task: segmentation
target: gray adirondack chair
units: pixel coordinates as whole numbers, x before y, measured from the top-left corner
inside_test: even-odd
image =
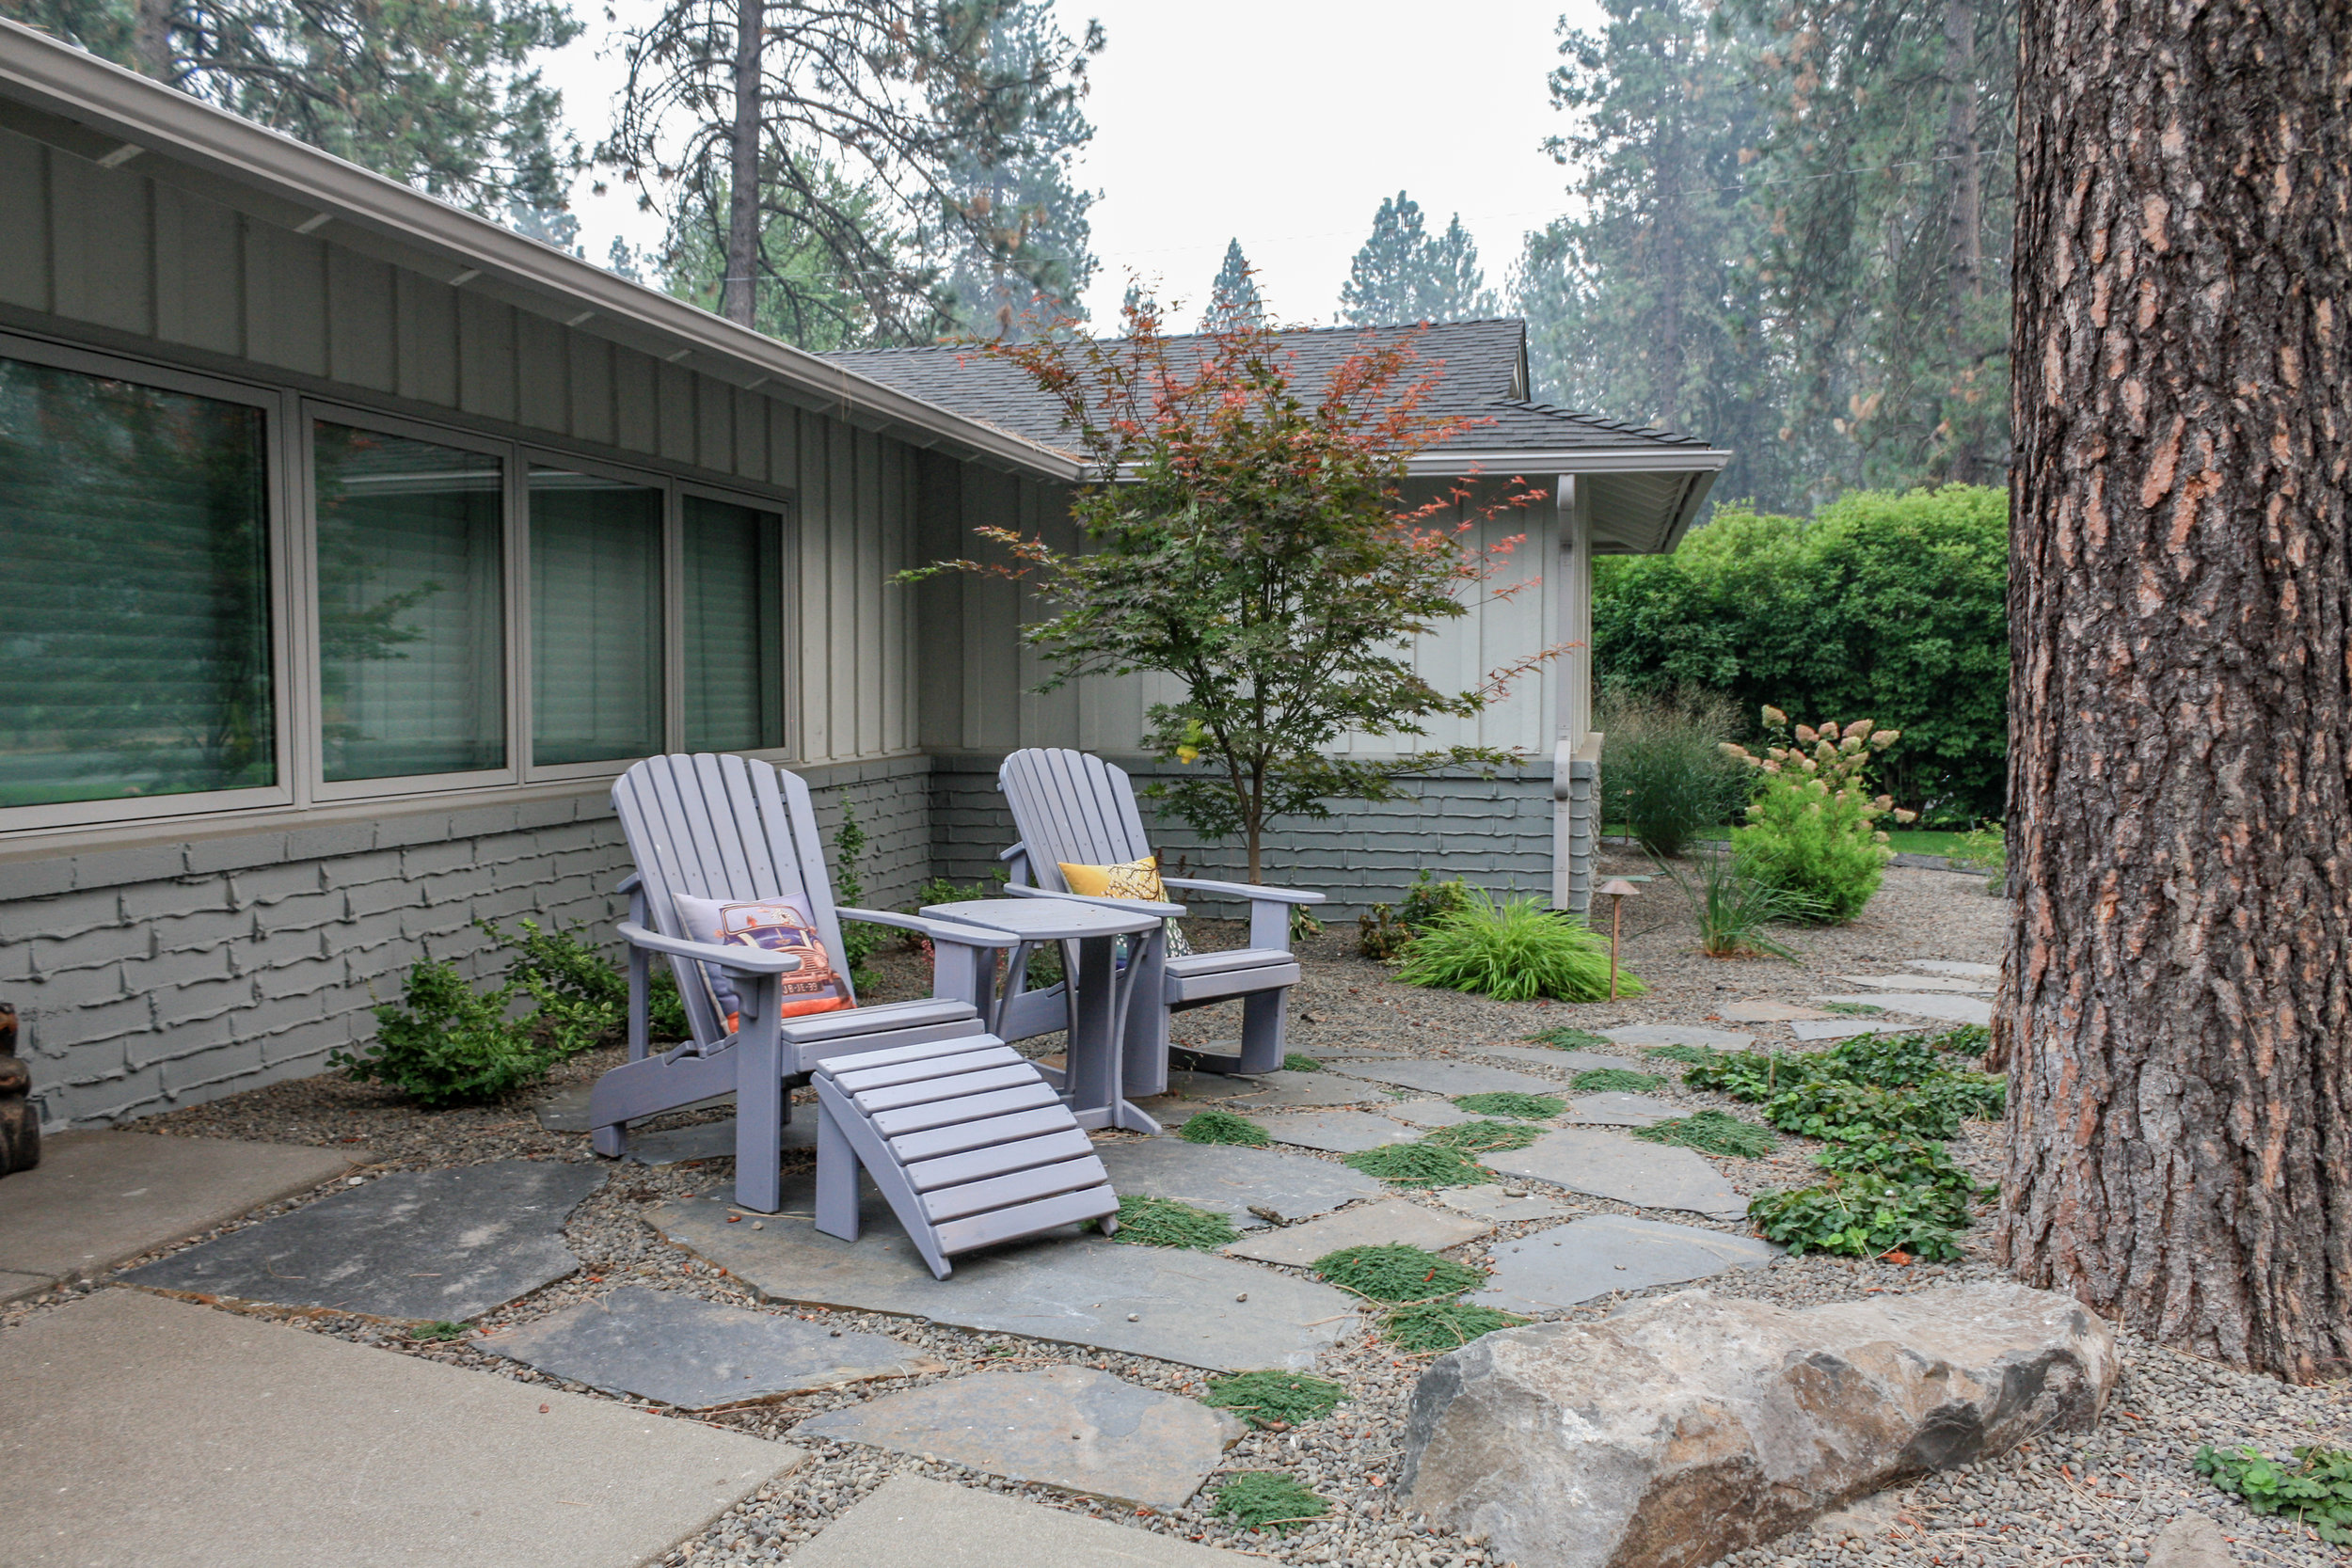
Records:
[[[938,1276],[946,1276],[948,1254],[1117,1212],[1105,1173],[1089,1152],[1071,1152],[1087,1138],[1041,1074],[984,1030],[977,1007],[1009,936],[882,911],[835,909],[806,784],[795,775],[752,758],[703,754],[653,757],[632,766],[613,786],[613,800],[638,871],[627,883],[632,916],[619,927],[629,947],[628,1061],[604,1074],[592,1090],[590,1120],[596,1150],[612,1158],[625,1153],[627,1123],[732,1090],[738,1099],[736,1203],[767,1213],[780,1208],[779,1157],[791,1081],[819,1075],[818,1228],[854,1241],[857,1234],[857,1170],[863,1164]],[[932,940],[936,962],[933,998],[780,1019],[781,975],[800,966],[791,955],[690,941],[675,902],[677,895],[720,900],[797,899],[814,918],[829,952],[839,953],[841,917],[917,931]],[[658,1056],[648,1045],[649,963],[659,954],[674,966],[693,1038]],[[696,967],[707,962],[729,974],[740,997],[740,1033],[726,1031]]]
[[[1166,887],[1249,903],[1249,943],[1241,949],[1165,957],[1162,942],[1136,943],[1133,960],[1160,967],[1136,977],[1136,1004],[1130,1009],[1122,1062],[1127,1095],[1138,1098],[1166,1091],[1170,1016],[1177,1012],[1238,999],[1243,1005],[1241,1050],[1237,1055],[1200,1055],[1200,1065],[1216,1071],[1256,1073],[1279,1069],[1285,1053],[1287,994],[1302,973],[1290,949],[1290,910],[1326,901],[1321,893],[1162,876]],[[1182,904],[1140,905],[1136,900],[1084,898],[1070,892],[1058,864],[1111,864],[1131,862],[1152,853],[1127,773],[1096,756],[1066,749],[1027,749],[1010,753],[1000,768],[998,783],[1011,811],[1021,841],[1005,852],[1010,895],[1080,899],[1127,911],[1149,908],[1173,918],[1187,912]],[[1027,993],[999,1022],[1007,1039],[1059,1026],[1060,988]]]

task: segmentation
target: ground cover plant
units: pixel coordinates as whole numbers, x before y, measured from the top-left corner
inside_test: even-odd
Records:
[[[1466,1154],[1424,1139],[1416,1142],[1385,1145],[1343,1156],[1342,1164],[1395,1185],[1426,1188],[1481,1184],[1495,1180],[1495,1174]]]
[[[1455,1295],[1485,1283],[1484,1273],[1410,1244],[1357,1245],[1318,1258],[1311,1266],[1327,1282],[1375,1302],[1401,1304]]]
[[[1348,1397],[1343,1385],[1301,1373],[1278,1370],[1256,1370],[1210,1379],[1200,1403],[1231,1411],[1255,1428],[1278,1430],[1297,1426],[1327,1415]]]
[[[1139,1195],[1120,1196],[1114,1240],[1124,1243],[1208,1251],[1239,1241],[1239,1233],[1226,1215],[1170,1199]]]
[[[1528,1147],[1543,1135],[1540,1129],[1517,1121],[1476,1120],[1433,1131],[1424,1135],[1423,1141],[1470,1155],[1514,1150]]]
[[[1285,1053],[1281,1066],[1283,1070],[1297,1071],[1321,1071],[1322,1064],[1319,1060],[1295,1053]]]
[[[1416,985],[1485,994],[1505,1001],[1526,1001],[1543,997],[1580,1003],[1603,999],[1610,991],[1608,942],[1581,923],[1550,910],[1534,896],[1498,900],[1482,889],[1473,889],[1465,908],[1438,919],[1406,947],[1398,978]],[[1616,993],[1623,998],[1642,994],[1644,988],[1635,976],[1620,970]]]
[[[1876,1005],[1834,1001],[1821,1001],[1816,1005],[1820,1010],[1843,1016],[1865,1017],[1884,1015],[1885,1009]]]
[[[1836,1179],[1816,1186],[1758,1195],[1750,1205],[1750,1217],[1764,1239],[1786,1245],[1792,1256],[1812,1250],[1862,1259],[1896,1255],[1933,1261],[1958,1259],[1957,1234],[1967,1223],[1964,1215],[1955,1224],[1949,1201],[1932,1189],[1861,1175]]]
[[[1804,903],[1804,918],[1838,925],[1854,919],[1875,893],[1892,851],[1878,823],[1883,816],[1900,822],[1915,820],[1916,813],[1896,809],[1891,797],[1869,795],[1864,775],[1871,758],[1899,738],[1899,731],[1875,729],[1867,719],[1819,727],[1798,724],[1790,732],[1786,715],[1769,706],[1762,713],[1774,741],[1760,757],[1736,746],[1730,752],[1756,770],[1756,797],[1731,835],[1733,860],[1739,872]]]
[[[1381,1317],[1379,1330],[1396,1347],[1413,1354],[1434,1354],[1454,1350],[1486,1334],[1523,1324],[1529,1320],[1495,1309],[1455,1301],[1431,1301],[1401,1306]]]
[[[1648,1048],[1644,1054],[1650,1057],[1688,1064],[1710,1060],[1718,1053],[1708,1048],[1683,1044],[1671,1044]]]
[[[1188,1118],[1177,1132],[1184,1140],[1198,1144],[1268,1147],[1271,1136],[1257,1123],[1236,1114],[1221,1110],[1212,1109],[1197,1113]]]
[[[1359,952],[1366,958],[1383,961],[1399,957],[1407,943],[1436,920],[1465,908],[1469,902],[1470,885],[1458,879],[1437,881],[1424,867],[1395,906],[1380,902],[1359,917]]]
[[[1499,1091],[1454,1097],[1452,1103],[1460,1109],[1484,1117],[1498,1117],[1538,1121],[1560,1114],[1566,1109],[1566,1102],[1560,1098],[1510,1091]]]
[[[1666,1080],[1661,1077],[1627,1069],[1606,1068],[1590,1069],[1578,1073],[1571,1082],[1575,1089],[1587,1092],[1644,1092],[1662,1086]]]
[[[1665,1120],[1631,1130],[1634,1137],[1658,1143],[1677,1144],[1712,1154],[1754,1158],[1770,1155],[1777,1146],[1770,1130],[1723,1112],[1704,1109],[1686,1117]]]
[[[2219,1489],[2239,1497],[2253,1514],[2290,1516],[2312,1529],[2323,1541],[2338,1545],[2352,1545],[2352,1450],[2300,1445],[2290,1449],[2294,1463],[2271,1459],[2250,1446],[2218,1449],[2209,1445],[2199,1448],[2193,1461],[2196,1469]]]
[[[1524,1037],[1531,1041],[1564,1050],[1612,1050],[1612,1043],[1603,1036],[1570,1026],[1558,1026]]]
[[[1219,1510],[1247,1529],[1285,1534],[1327,1513],[1328,1502],[1286,1474],[1270,1471],[1241,1472],[1216,1489],[1215,1496]]]

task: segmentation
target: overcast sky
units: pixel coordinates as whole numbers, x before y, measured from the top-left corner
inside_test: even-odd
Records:
[[[1436,230],[1457,211],[1477,242],[1489,286],[1500,290],[1524,232],[1563,210],[1565,174],[1539,148],[1561,119],[1549,108],[1545,78],[1554,61],[1561,0],[1451,0],[1443,5],[1380,0],[1056,0],[1073,39],[1091,16],[1103,21],[1109,45],[1093,63],[1087,112],[1097,128],[1080,177],[1102,195],[1092,212],[1095,252],[1104,263],[1087,301],[1098,325],[1113,322],[1130,271],[1159,280],[1161,299],[1187,301],[1186,322],[1204,301],[1229,238],[1238,238],[1278,318],[1287,321],[1330,321],[1350,262],[1381,199],[1402,188],[1421,203]],[[605,133],[619,75],[600,6],[582,5],[592,29],[552,65],[578,135],[590,145]],[[618,194],[596,199],[582,186],[575,202],[588,257],[602,263],[616,232],[644,246],[659,241],[660,229]],[[1567,0],[1576,25],[1596,25],[1596,0]],[[644,0],[613,0],[626,23]]]

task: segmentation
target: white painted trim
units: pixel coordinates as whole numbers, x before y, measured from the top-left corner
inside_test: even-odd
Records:
[[[1408,474],[1434,476],[1532,474],[1555,475],[1578,474],[1718,472],[1727,465],[1733,454],[1722,450],[1660,447],[1610,451],[1553,450],[1427,451],[1407,458]]]

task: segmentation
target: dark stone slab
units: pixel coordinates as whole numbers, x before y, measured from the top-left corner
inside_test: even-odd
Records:
[[[1687,1115],[1687,1111],[1667,1101],[1641,1093],[1609,1091],[1573,1094],[1569,1109],[1558,1119],[1569,1125],[1644,1126]]]
[[[1409,1141],[1418,1135],[1416,1130],[1382,1116],[1349,1110],[1326,1110],[1263,1117],[1261,1123],[1277,1143],[1331,1152],[1355,1152],[1391,1143]]]
[[[1726,1218],[1744,1217],[1748,1200],[1734,1191],[1716,1169],[1696,1152],[1683,1147],[1647,1143],[1601,1129],[1572,1128],[1549,1133],[1524,1149],[1481,1155],[1486,1165],[1506,1175],[1534,1179],[1597,1196],[1609,1197],[1642,1208],[1678,1210]]]
[[[163,1290],[295,1307],[316,1307],[395,1320],[460,1321],[470,1319],[573,1272],[580,1266],[561,1238],[569,1211],[601,1182],[605,1172],[596,1164],[508,1161],[448,1169],[392,1173],[123,1275],[126,1282]]]
[[[1335,1063],[1327,1071],[1390,1085],[1421,1093],[1452,1096],[1493,1092],[1515,1092],[1542,1095],[1558,1093],[1563,1086],[1559,1081],[1473,1063],[1422,1059],[1407,1059],[1391,1062],[1361,1062]]]
[[[1618,1045],[1641,1047],[1680,1045],[1723,1049],[1746,1049],[1757,1043],[1754,1035],[1706,1027],[1662,1024],[1640,1024],[1599,1031],[1606,1038]]]
[[[1571,1074],[1597,1069],[1645,1070],[1641,1062],[1624,1056],[1529,1045],[1495,1045],[1467,1048],[1470,1053],[1484,1058],[1517,1062],[1525,1065]]]
[[[1761,1268],[1781,1256],[1782,1249],[1758,1239],[1613,1214],[1591,1216],[1492,1245],[1490,1285],[1469,1299],[1479,1305],[1518,1313],[1563,1309],[1609,1293],[1701,1278],[1733,1268]]]
[[[1097,1152],[1108,1171],[1112,1186],[1122,1195],[1170,1198],[1229,1214],[1236,1227],[1245,1229],[1268,1223],[1251,1210],[1267,1209],[1287,1222],[1314,1217],[1356,1199],[1382,1195],[1382,1182],[1341,1164],[1265,1148],[1189,1143],[1171,1137],[1098,1146]]]
[[[644,1216],[666,1239],[723,1268],[766,1299],[920,1317],[958,1326],[1090,1346],[1219,1370],[1309,1367],[1355,1323],[1354,1299],[1330,1287],[1212,1254],[1120,1243],[1072,1229],[955,1258],[950,1278],[934,1280],[880,1196],[867,1192],[861,1209],[862,1239],[852,1243],[820,1234],[807,1218],[769,1216],[762,1230],[726,1222],[730,1205],[708,1198],[661,1205]],[[804,1214],[813,1210],[813,1178],[787,1175],[784,1208]]]
[[[1336,1060],[1320,1070],[1309,1072],[1277,1070],[1261,1076],[1262,1091],[1231,1102],[1229,1107],[1247,1116],[1263,1110],[1338,1106],[1384,1102],[1391,1097],[1377,1085],[1364,1082],[1362,1074],[1349,1076]]]
[[[1305,1268],[1327,1254],[1355,1246],[1406,1244],[1437,1253],[1475,1239],[1492,1229],[1492,1225],[1396,1197],[1359,1206],[1305,1223],[1260,1231],[1224,1248],[1226,1255]]]
[[[1182,1508],[1244,1429],[1240,1420],[1188,1399],[1136,1386],[1097,1370],[1064,1366],[1039,1370],[985,1372],[887,1395],[819,1416],[796,1427],[795,1437],[823,1437],[952,1461],[982,1471],[1165,1511]]]
[[[914,1376],[946,1370],[943,1363],[879,1335],[836,1331],[803,1319],[725,1307],[694,1297],[632,1286],[473,1343],[571,1382],[699,1411],[750,1403],[868,1379]]]
[[[734,1157],[738,1120],[730,1118],[646,1132],[629,1132],[625,1159],[629,1162],[654,1166],[684,1164],[706,1159]],[[780,1146],[785,1148],[815,1148],[818,1120],[815,1106],[797,1106],[794,1117],[783,1129]]]

